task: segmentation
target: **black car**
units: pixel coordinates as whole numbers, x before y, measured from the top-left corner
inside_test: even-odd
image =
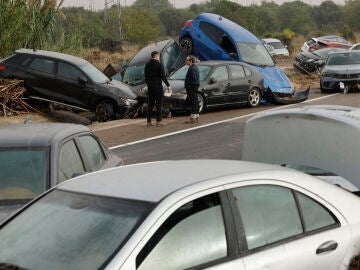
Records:
[[[132,86],[137,90],[142,88],[145,84],[145,80],[144,69],[146,64],[151,58],[151,51],[158,51],[160,54],[160,61],[163,65],[166,76],[168,76],[170,73],[184,65],[187,54],[184,50],[181,50],[179,44],[174,40],[164,40],[149,45],[141,49],[132,59],[127,65],[123,67],[122,76],[117,75],[119,74],[114,75],[113,79],[117,79],[121,78],[123,82]]]
[[[0,126],[0,222],[7,216],[22,205],[57,184],[73,177],[77,175],[102,169],[118,166],[122,164],[122,159],[113,154],[87,126],[62,123],[31,123],[27,124],[4,125]]]
[[[98,120],[103,121],[114,118],[118,119],[123,117],[135,110],[138,105],[137,95],[129,86],[118,81],[112,81],[94,66],[86,60],[71,55],[48,51],[28,49],[16,50],[15,54],[3,60],[0,64],[0,78],[14,78],[24,80],[28,98],[58,103],[69,106],[77,110],[84,110],[95,111]]]
[[[200,84],[198,96],[201,113],[208,108],[219,107],[226,107],[241,104],[245,104],[250,107],[254,107],[258,106],[265,90],[263,77],[261,73],[251,66],[247,64],[233,61],[205,61],[196,63],[199,69],[200,80]],[[186,97],[186,90],[184,86],[184,80],[189,66],[183,66],[172,74],[168,79],[172,89],[172,96],[164,96],[164,109],[168,108],[173,112],[187,110]],[[140,91],[147,95],[147,89],[146,86]]]
[[[327,48],[320,49],[313,51],[302,51],[295,56],[294,62],[294,66],[304,73],[309,74],[314,72],[318,72],[321,67],[324,63],[325,59],[330,52],[342,51],[346,50],[342,48],[331,47],[327,47]]]

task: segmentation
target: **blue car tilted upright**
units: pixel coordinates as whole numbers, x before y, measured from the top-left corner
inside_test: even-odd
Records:
[[[186,21],[184,28],[181,29],[179,36],[179,41],[181,45],[189,54],[193,54],[201,60],[228,60],[245,62],[253,66],[263,74],[264,80],[264,84],[266,89],[263,95],[263,101],[266,102],[281,104],[287,104],[301,102],[307,99],[309,92],[309,88],[305,91],[298,92],[293,89],[289,80],[285,74],[275,63],[263,44],[254,34],[237,24],[219,15],[208,13],[202,13],[195,19]]]

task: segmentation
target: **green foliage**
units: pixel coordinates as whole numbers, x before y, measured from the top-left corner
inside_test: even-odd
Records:
[[[139,9],[153,9],[157,11],[168,8],[173,8],[173,5],[167,0],[136,0],[133,5],[134,8]]]
[[[0,51],[0,58],[12,54],[15,50],[23,47],[28,48],[33,48],[42,49],[50,47],[53,42],[49,42],[52,36],[56,19],[61,3],[57,5],[56,0],[35,0],[31,1],[17,0],[8,1],[0,0],[0,19],[1,31],[0,42],[1,46]]]
[[[156,14],[153,10],[149,9],[143,9],[139,10],[133,8],[126,10],[122,19],[122,24],[124,32],[128,40],[135,43],[144,44],[151,40],[156,40],[160,33],[160,28],[161,22]]]

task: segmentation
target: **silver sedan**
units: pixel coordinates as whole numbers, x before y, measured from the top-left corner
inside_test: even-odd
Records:
[[[125,270],[148,269],[244,269],[296,270],[313,269],[347,269],[350,262],[360,251],[360,198],[345,190],[298,171],[278,166],[240,161],[210,160],[190,160],[155,162],[131,165],[90,173],[62,183],[30,203],[0,226],[0,262],[9,266],[30,269],[117,269]]]

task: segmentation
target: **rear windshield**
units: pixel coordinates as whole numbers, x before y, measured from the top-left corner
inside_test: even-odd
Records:
[[[0,205],[11,203],[11,201],[36,198],[35,197],[45,191],[47,182],[48,154],[47,148],[31,149],[28,148],[24,149],[21,148],[17,149],[0,149]]]
[[[116,253],[149,212],[152,207],[151,203],[142,202],[74,193],[58,190],[53,190],[28,208],[0,229],[0,263],[6,263],[10,265],[17,265],[21,269],[65,269],[69,270],[94,269],[102,269],[106,264]]]

